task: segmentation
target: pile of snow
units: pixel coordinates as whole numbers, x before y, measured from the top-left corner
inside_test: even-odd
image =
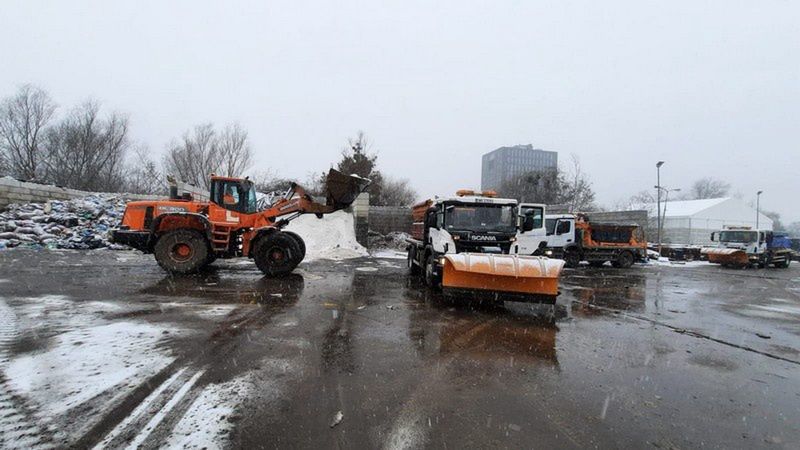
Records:
[[[306,261],[318,259],[330,259],[337,260],[367,256],[369,252],[356,240],[353,214],[342,211],[326,215],[320,220],[310,213],[293,220],[285,229],[296,233],[302,237],[306,245]]]
[[[0,213],[0,249],[22,246],[74,249],[92,249],[106,247],[118,249],[125,247],[112,244],[108,241],[110,228],[118,225],[124,212],[126,201],[118,196],[103,194],[99,194],[77,199],[62,201],[50,201],[46,203],[10,204],[4,212]]]
[[[396,231],[392,231],[385,235],[372,230],[370,230],[368,234],[369,246],[372,249],[383,249],[400,250],[405,251],[408,245],[407,240],[411,237],[408,233]]]

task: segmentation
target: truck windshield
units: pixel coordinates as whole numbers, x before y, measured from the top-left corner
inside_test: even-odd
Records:
[[[466,205],[451,205],[446,206],[445,213],[445,226],[447,230],[460,230],[469,231],[492,232],[512,233],[516,231],[516,218],[515,207],[510,205],[488,205],[484,204]]]
[[[721,230],[719,240],[721,242],[746,243],[758,241],[756,231],[722,231]]]

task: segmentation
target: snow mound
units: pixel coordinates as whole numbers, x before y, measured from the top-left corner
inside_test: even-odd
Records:
[[[367,256],[369,252],[356,240],[353,214],[342,211],[338,211],[331,214],[325,215],[321,220],[310,214],[303,215],[289,223],[285,230],[296,232],[305,242],[307,251],[305,261],[320,259],[328,259],[337,260]]]

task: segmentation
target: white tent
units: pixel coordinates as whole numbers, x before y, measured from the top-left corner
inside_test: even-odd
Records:
[[[748,226],[756,229],[756,210],[739,199],[735,198],[717,198],[711,199],[676,201],[669,201],[666,205],[662,202],[662,211],[665,206],[662,242],[674,244],[706,245],[710,243],[710,233],[731,226]],[[773,220],[759,212],[758,229],[772,230]],[[654,220],[656,207],[654,203],[648,210],[652,210]],[[649,238],[655,241],[655,235]]]

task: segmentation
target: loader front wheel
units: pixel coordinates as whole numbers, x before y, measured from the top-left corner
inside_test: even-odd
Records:
[[[298,264],[305,258],[306,254],[306,246],[304,240],[296,233],[289,231],[283,231],[283,233],[293,238],[297,244],[300,251],[298,258]]]
[[[282,232],[276,232],[263,237],[256,242],[252,251],[252,255],[257,266],[265,275],[275,277],[286,275],[292,271],[299,263],[301,259],[301,250],[295,239]]]
[[[166,271],[179,274],[188,274],[195,273],[209,262],[209,249],[207,239],[200,233],[193,230],[175,230],[166,233],[159,238],[154,247],[153,251],[157,262]]]

